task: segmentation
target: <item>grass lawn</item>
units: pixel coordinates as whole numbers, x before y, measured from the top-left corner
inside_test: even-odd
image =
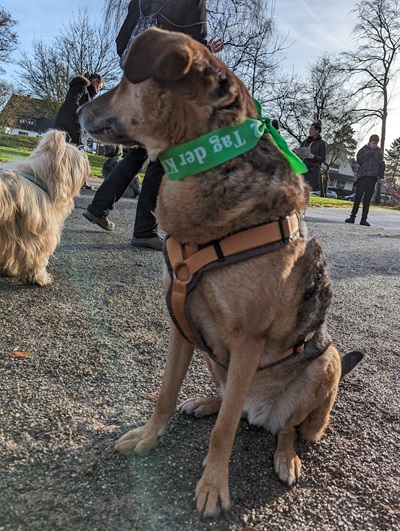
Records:
[[[352,207],[353,203],[354,202],[339,199],[335,199],[322,197],[311,195],[309,198],[309,203],[310,207],[338,208]]]
[[[27,157],[34,150],[40,139],[38,138],[19,135],[12,135],[0,134],[0,162],[6,162]],[[91,175],[97,177],[102,178],[101,170],[106,157],[96,155],[89,153],[87,153],[91,168]]]
[[[38,138],[19,135],[8,135],[0,133],[0,162],[7,162],[14,159],[19,159],[27,157],[35,148],[40,139]],[[352,208],[352,202],[339,199],[332,199],[312,195],[309,199],[309,203],[311,207],[335,208]],[[106,157],[95,155],[88,152],[88,156],[91,168],[91,175],[95,177],[102,178],[101,170]],[[144,175],[139,173],[139,180],[142,181]],[[378,208],[385,208],[376,206],[371,205],[371,207]]]

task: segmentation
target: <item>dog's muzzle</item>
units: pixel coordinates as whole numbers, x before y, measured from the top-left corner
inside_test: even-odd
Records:
[[[87,132],[92,138],[101,142],[111,144],[122,144],[128,146],[138,145],[140,144],[126,134],[123,126],[115,116],[106,116],[104,112],[100,113],[94,108],[92,107],[90,102],[77,109],[77,113],[80,124],[83,130]]]

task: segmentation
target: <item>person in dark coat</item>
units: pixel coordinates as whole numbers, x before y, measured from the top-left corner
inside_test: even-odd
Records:
[[[213,38],[207,41],[206,36],[206,11],[205,0],[133,0],[129,3],[127,16],[116,39],[117,53],[121,58],[132,43],[132,33],[137,34],[137,23],[145,17],[155,15],[157,27],[187,34],[210,48],[211,52],[216,53],[222,49],[223,43],[218,39]],[[115,203],[119,200],[132,179],[136,175],[147,160],[147,152],[142,148],[130,148],[124,157],[97,190],[93,201],[83,213],[84,218],[108,231],[114,231],[115,225],[107,216]],[[157,232],[158,227],[156,218],[154,214],[161,180],[165,172],[159,161],[151,161],[146,170],[138,201],[135,221],[131,245],[162,251],[163,243]],[[145,24],[141,24],[141,30],[145,30]]]
[[[321,164],[326,160],[326,145],[324,141],[321,137],[322,125],[321,121],[316,121],[311,124],[308,138],[300,144],[300,148],[309,148],[308,153],[303,153],[299,149],[299,155],[304,161],[308,169],[308,173],[302,174],[305,180],[313,190],[319,189]]]
[[[359,209],[360,202],[363,201],[362,215],[360,225],[371,226],[367,220],[368,214],[376,183],[378,180],[384,180],[385,164],[383,158],[383,154],[381,150],[378,146],[379,136],[375,134],[369,138],[369,143],[361,148],[358,152],[356,158],[359,166],[356,183],[355,182],[356,190],[355,199],[350,217],[345,220],[346,223],[354,223]]]
[[[88,73],[82,76],[78,75],[74,76],[69,82],[69,88],[66,97],[57,114],[54,127],[61,130],[65,131],[68,135],[67,141],[76,145],[76,146],[85,145],[86,142],[81,130],[76,111],[82,105],[95,97],[103,86],[103,78],[98,74]],[[92,188],[86,181],[82,188],[88,189]]]

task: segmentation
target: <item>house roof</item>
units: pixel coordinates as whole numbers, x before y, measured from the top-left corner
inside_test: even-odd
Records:
[[[10,109],[16,109],[16,111],[20,117],[38,120],[42,118],[46,118],[52,120],[55,118],[51,113],[45,100],[40,99],[29,96],[13,94],[6,104],[2,112],[6,112]]]

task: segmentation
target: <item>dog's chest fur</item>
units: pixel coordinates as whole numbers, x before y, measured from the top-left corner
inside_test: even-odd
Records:
[[[216,239],[222,238],[232,233],[271,221],[295,211],[303,211],[306,207],[306,196],[303,180],[292,172],[282,154],[266,136],[260,142],[258,146],[242,156],[199,175],[188,177],[180,181],[171,181],[165,176],[160,189],[156,212],[161,228],[181,243],[193,242],[197,244],[204,244]]]

